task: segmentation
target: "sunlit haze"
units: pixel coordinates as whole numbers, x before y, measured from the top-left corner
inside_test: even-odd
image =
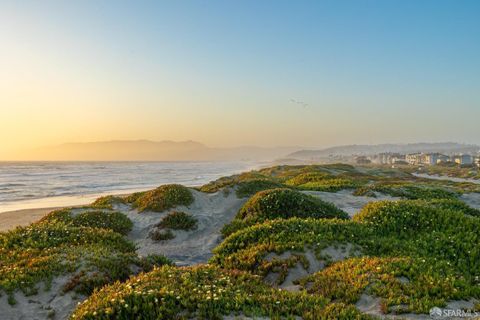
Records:
[[[154,141],[171,140],[176,141],[195,140],[213,148],[245,145],[322,147],[345,144],[358,144],[454,141],[465,143],[479,143],[480,95],[480,1],[431,1],[217,1],[207,3],[200,1],[12,1],[0,3],[0,160],[15,159],[19,151],[71,142],[148,139]]]

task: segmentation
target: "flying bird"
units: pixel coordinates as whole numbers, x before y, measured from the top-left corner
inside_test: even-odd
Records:
[[[308,107],[309,106],[308,103],[302,101],[298,101],[294,99],[290,99],[290,102],[294,103],[303,107],[304,108]]]

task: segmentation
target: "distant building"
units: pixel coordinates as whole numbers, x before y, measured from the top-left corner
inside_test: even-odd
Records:
[[[409,163],[404,160],[400,159],[396,159],[393,163],[392,161],[392,164],[401,165],[408,165]]]
[[[438,164],[442,163],[446,163],[450,161],[450,157],[446,155],[441,154],[440,153],[436,163]]]
[[[391,164],[407,164],[406,160],[406,156],[401,154],[393,154],[391,158]]]
[[[430,153],[422,156],[422,163],[428,165],[435,165],[439,163],[443,163],[449,161],[449,157],[445,155],[438,153]]]
[[[373,159],[372,160],[377,163],[382,164],[394,164],[398,162],[399,161],[405,161],[405,155],[404,155],[397,153],[380,153]]]
[[[370,164],[371,162],[372,161],[365,156],[359,156],[355,158],[356,163],[359,164]]]
[[[417,165],[421,163],[422,163],[422,154],[420,153],[414,153],[412,154],[407,154],[405,157],[405,161],[409,164],[413,165]]]
[[[480,167],[480,156],[476,156],[474,162],[477,167]]]
[[[474,160],[472,156],[467,154],[463,154],[459,155],[455,155],[453,158],[453,161],[458,164],[463,165],[472,165]]]

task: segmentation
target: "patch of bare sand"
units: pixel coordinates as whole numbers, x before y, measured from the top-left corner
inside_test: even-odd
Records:
[[[48,289],[42,284],[39,285],[38,295],[26,296],[21,292],[16,292],[14,295],[16,302],[13,306],[8,304],[7,295],[2,293],[0,300],[0,319],[5,320],[33,320],[56,319],[67,319],[71,312],[79,302],[85,299],[85,297],[71,292],[63,293],[62,288],[69,279],[69,275],[53,278],[51,287]]]
[[[288,274],[284,281],[277,287],[291,291],[297,291],[301,288],[293,283],[297,282],[295,281],[322,270],[328,265],[328,263],[341,261],[360,254],[360,250],[350,243],[333,246],[329,246],[321,250],[318,256],[310,249],[306,248],[304,252],[297,252],[287,251],[279,255],[275,253],[268,254],[265,259],[270,262],[275,259],[280,260],[285,260],[291,257],[293,254],[302,255],[308,260],[308,268],[306,268],[299,262],[293,267],[288,270]],[[270,273],[265,278],[265,282],[271,285],[276,286],[279,275],[278,273]]]
[[[18,226],[26,226],[42,218],[43,216],[52,211],[61,208],[54,207],[52,208],[45,208],[29,209],[19,210],[4,212],[0,213],[0,232],[7,231],[13,229]]]
[[[466,193],[461,195],[460,200],[464,201],[465,203],[473,208],[480,209],[480,193]]]
[[[176,238],[163,242],[155,242],[149,238],[150,231],[169,211],[159,213],[153,212],[145,212],[139,213],[126,205],[116,205],[114,209],[124,213],[132,220],[134,227],[127,237],[137,245],[139,255],[144,256],[151,254],[162,254],[170,258],[178,265],[189,265],[207,262],[211,255],[211,251],[221,240],[220,231],[224,224],[230,222],[247,199],[238,199],[233,191],[228,196],[221,192],[212,194],[202,193],[192,189],[196,201],[188,207],[178,207],[174,210],[180,210],[191,214],[198,219],[198,228],[193,231],[173,231]],[[12,306],[8,304],[7,295],[3,293],[0,297],[0,320],[67,319],[77,303],[86,298],[72,293],[62,294],[62,288],[70,275],[63,276],[54,278],[51,288],[46,291],[41,284],[37,294],[26,297],[22,292],[15,292],[16,305]],[[1,227],[5,230],[19,224],[26,225],[36,221],[55,208],[47,208],[45,209],[32,209],[0,214]],[[83,208],[75,208],[71,211],[75,214],[88,210]]]
[[[128,234],[128,238],[134,242],[138,247],[137,252],[140,256],[145,256],[151,254],[162,254],[170,258],[178,265],[191,265],[201,263],[206,263],[212,255],[212,249],[216,247],[221,241],[222,237],[220,231],[225,224],[230,222],[247,199],[238,199],[233,191],[227,195],[221,192],[210,194],[192,190],[195,200],[193,204],[188,207],[180,206],[174,209],[179,211],[183,211],[192,215],[198,220],[198,228],[192,231],[172,230],[176,238],[165,241],[154,241],[149,236],[150,232],[154,229],[155,225],[170,211],[160,212],[145,212],[139,213],[135,210],[125,205],[118,205],[115,209],[123,212],[131,219],[134,224],[132,231]]]
[[[389,196],[380,194],[377,194],[377,197],[354,196],[350,190],[343,190],[335,193],[315,191],[302,191],[303,193],[311,195],[320,199],[334,204],[339,208],[348,213],[350,217],[359,211],[367,204],[374,201],[391,200],[399,200],[399,198]]]

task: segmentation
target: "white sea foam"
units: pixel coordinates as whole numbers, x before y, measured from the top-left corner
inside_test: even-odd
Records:
[[[0,163],[0,212],[24,209],[73,205],[83,205],[91,202],[98,196],[108,194],[123,194],[150,189],[159,185],[169,183],[178,183],[190,186],[198,186],[223,176],[241,172],[256,167],[256,163],[248,162],[89,162],[12,162],[8,163]]]

